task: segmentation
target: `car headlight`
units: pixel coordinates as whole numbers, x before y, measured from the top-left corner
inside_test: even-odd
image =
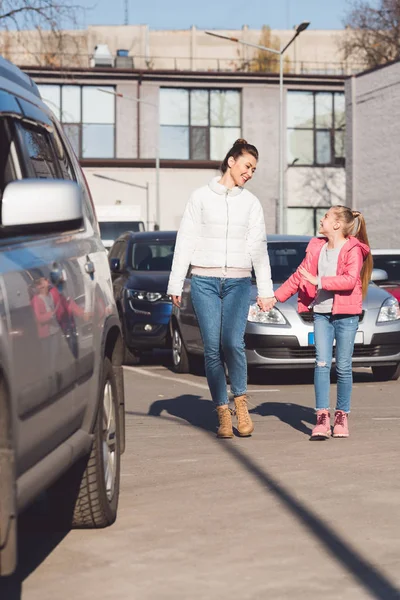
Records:
[[[127,290],[127,294],[129,298],[136,300],[143,301],[156,302],[160,300],[170,301],[170,296],[161,293],[155,292],[151,292],[135,290]]]
[[[276,308],[266,312],[261,311],[261,310],[256,303],[251,305],[250,305],[248,317],[248,321],[251,322],[267,324],[278,325],[286,325],[286,321],[282,313]]]
[[[400,309],[398,300],[394,297],[390,297],[385,300],[382,305],[378,316],[377,323],[381,323],[395,321],[400,319]]]

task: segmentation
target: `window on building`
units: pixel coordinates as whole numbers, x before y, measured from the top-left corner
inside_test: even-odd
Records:
[[[160,88],[160,158],[189,160],[222,160],[235,140],[241,136],[241,94],[238,90]]]
[[[287,234],[306,235],[314,236],[318,233],[320,221],[329,209],[331,207],[293,207],[287,209]]]
[[[287,132],[288,164],[316,166],[344,166],[345,162],[345,105],[344,92],[317,92],[289,91],[287,95]]]
[[[43,100],[54,113],[62,125],[78,158],[115,158],[115,95],[102,92],[95,86],[83,85],[53,85],[43,84],[38,86]],[[111,86],[101,86],[104,90],[114,92],[115,88]]]

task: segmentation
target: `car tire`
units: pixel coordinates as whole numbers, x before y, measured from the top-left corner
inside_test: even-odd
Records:
[[[123,338],[124,351],[123,356],[123,364],[128,366],[132,366],[140,364],[141,356],[139,352],[129,349],[126,343],[126,339],[125,326],[121,312],[121,309],[119,308],[118,312],[121,325],[121,329]]]
[[[398,380],[400,376],[400,363],[390,366],[380,366],[372,367],[372,371],[374,379],[378,381],[385,381]]]
[[[174,372],[179,373],[190,373],[190,364],[189,355],[184,344],[182,337],[177,324],[172,324],[172,368]]]
[[[116,380],[110,360],[106,357],[103,362],[102,379],[99,394],[98,410],[93,435],[93,443],[90,455],[79,461],[63,476],[56,482],[50,491],[51,511],[53,520],[65,528],[103,528],[112,524],[116,519],[119,495],[121,442],[118,413],[118,398]]]
[[[132,366],[139,365],[141,361],[141,355],[139,352],[130,350],[125,344],[124,350],[123,363],[123,364],[128,366]]]

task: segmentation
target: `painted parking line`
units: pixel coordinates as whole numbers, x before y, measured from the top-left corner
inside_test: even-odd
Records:
[[[205,390],[209,391],[208,385],[181,378],[170,376],[162,375],[146,369],[138,367],[124,366],[124,369],[133,372],[150,377],[161,379],[169,381],[176,383],[180,383]],[[279,389],[272,389],[262,389],[256,390],[248,389],[249,396],[254,393],[271,392],[279,392]]]

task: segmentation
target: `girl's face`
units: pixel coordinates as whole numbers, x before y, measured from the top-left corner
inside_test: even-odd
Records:
[[[228,160],[228,164],[230,168],[230,173],[233,180],[236,186],[242,186],[246,184],[246,182],[252,178],[256,169],[257,164],[257,160],[250,153],[245,153],[241,155],[235,160],[232,156]]]
[[[320,221],[319,233],[326,235],[331,234],[336,231],[339,231],[342,227],[340,222],[337,217],[336,211],[332,207],[328,211]]]

